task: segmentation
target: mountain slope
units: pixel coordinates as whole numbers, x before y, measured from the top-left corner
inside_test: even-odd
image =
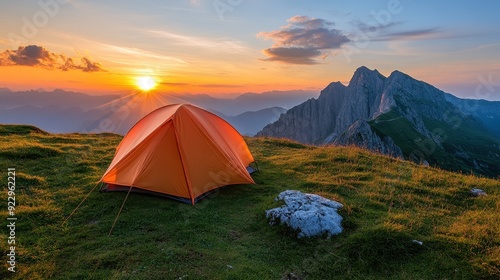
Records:
[[[459,98],[454,96],[450,94],[446,94],[445,97],[448,101],[456,106],[459,110],[465,114],[471,115],[481,120],[484,125],[492,132],[497,136],[500,137],[500,101],[488,101],[484,100],[464,99]]]
[[[394,71],[387,79],[376,70],[360,67],[354,74],[348,86],[337,83],[333,83],[323,90],[318,99],[311,99],[291,109],[276,122],[267,126],[256,135],[263,136],[284,137],[310,144],[330,144],[355,145],[394,156],[407,158],[419,162],[438,166],[454,171],[471,172],[492,176],[500,176],[500,138],[495,135],[491,125],[487,127],[478,115],[468,114],[449,101],[449,96],[442,91],[424,82],[416,80],[402,72]],[[484,112],[481,106],[476,112]],[[467,136],[459,133],[466,130]],[[484,101],[483,106],[491,104]]]

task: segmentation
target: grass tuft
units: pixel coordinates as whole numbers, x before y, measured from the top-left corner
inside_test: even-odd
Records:
[[[400,228],[385,225],[366,230],[362,230],[353,234],[346,239],[345,249],[348,253],[348,256],[351,261],[367,269],[375,269],[379,271],[400,265],[400,263],[413,261],[414,257],[423,252],[425,247],[415,242],[413,242],[414,238]]]
[[[10,145],[2,148],[0,152],[0,157],[4,157],[10,160],[33,159],[38,159],[43,158],[54,157],[62,153],[60,149],[47,146],[44,146],[40,144],[34,144],[32,143],[28,144],[24,144]]]
[[[48,133],[34,126],[28,125],[1,125],[0,128],[0,136],[17,135],[42,134],[47,135],[48,135]]]

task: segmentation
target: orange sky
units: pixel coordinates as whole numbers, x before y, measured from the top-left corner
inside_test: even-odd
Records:
[[[399,1],[397,6],[389,7],[385,0],[367,1],[362,5],[346,1],[341,3],[323,0],[318,0],[314,6],[304,2],[272,1],[245,1],[221,11],[216,9],[209,0],[145,1],[122,1],[119,5],[93,0],[47,0],[52,6],[44,6],[36,1],[30,2],[10,1],[2,5],[0,21],[0,87],[22,90],[42,88],[49,90],[57,88],[94,94],[127,93],[138,89],[135,81],[142,76],[151,76],[158,84],[155,90],[162,92],[219,94],[301,89],[318,91],[335,81],[347,83],[355,70],[363,65],[387,75],[396,69],[462,97],[474,97],[474,89],[485,79],[500,80],[500,35],[496,23],[500,24],[495,3],[491,2],[478,6],[461,3],[445,14],[441,12],[447,4],[428,1]],[[46,54],[35,60],[25,47],[30,45],[37,46]],[[500,91],[494,87],[487,99],[500,100]]]

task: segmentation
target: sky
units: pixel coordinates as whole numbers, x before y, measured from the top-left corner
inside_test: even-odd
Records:
[[[500,100],[500,1],[356,0],[265,0],[147,0],[141,1],[123,0],[20,0],[14,1],[0,0],[0,87],[16,90],[42,89],[51,90],[56,88],[93,94],[126,93],[149,86],[164,93],[205,93],[217,95],[278,90],[321,90],[331,82],[338,81],[347,84],[357,68],[364,65],[387,76],[394,70],[401,71],[460,97]]]

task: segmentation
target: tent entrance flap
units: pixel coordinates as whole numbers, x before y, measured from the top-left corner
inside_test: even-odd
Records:
[[[246,167],[246,171],[247,170],[249,174],[253,174],[253,173],[258,171],[258,169],[253,167],[253,166],[250,165]]]

